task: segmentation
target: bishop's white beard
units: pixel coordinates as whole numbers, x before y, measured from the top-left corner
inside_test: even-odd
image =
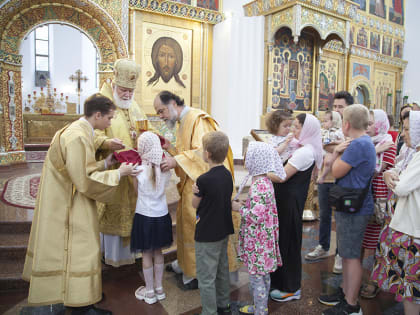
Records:
[[[129,100],[122,100],[118,95],[118,94],[114,88],[113,91],[113,96],[115,105],[120,108],[125,109],[129,109],[129,106],[130,108],[132,102],[132,98]]]

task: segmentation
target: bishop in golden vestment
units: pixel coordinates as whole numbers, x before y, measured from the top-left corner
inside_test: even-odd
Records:
[[[115,150],[135,148],[137,138],[136,121],[148,119],[138,104],[134,101],[133,96],[136,85],[140,72],[140,68],[133,60],[127,59],[118,59],[114,65],[114,77],[111,84],[105,83],[102,88],[100,93],[113,100],[117,107],[114,118],[110,126],[103,131],[97,130],[95,138],[95,145],[98,150],[98,157],[103,158]],[[137,198],[136,193],[133,188],[131,177],[121,179],[113,199],[106,203],[102,203],[98,204],[99,220],[102,248],[106,264],[116,267],[127,264],[134,264],[134,256],[130,251],[129,243]]]
[[[196,277],[195,250],[195,244],[194,239],[196,219],[196,210],[192,206],[192,186],[197,178],[208,170],[208,164],[202,159],[202,138],[207,132],[212,131],[219,130],[217,123],[212,117],[202,110],[185,106],[183,101],[176,95],[168,91],[163,91],[158,94],[154,101],[154,107],[157,113],[171,128],[179,121],[179,126],[176,139],[176,152],[174,157],[167,157],[163,162],[161,166],[163,171],[174,168],[180,180],[178,184],[178,189],[180,196],[177,209],[176,227],[177,239],[177,257],[179,266],[184,274],[184,284],[188,283],[191,279]],[[230,271],[237,271],[239,267],[236,257],[236,248],[237,230],[240,220],[238,214],[232,213],[236,233],[230,237],[228,248],[229,267]],[[232,150],[229,147],[229,152],[224,164],[227,169],[234,175]]]
[[[135,175],[134,167],[123,163],[119,169],[105,171],[106,167],[113,163],[110,155],[106,160],[95,161],[94,128],[103,129],[108,127],[113,116],[115,107],[111,100],[99,94],[95,94],[85,101],[85,116],[58,131],[52,141],[43,167],[23,273],[23,279],[30,281],[28,303],[34,305],[62,303],[67,306],[76,307],[87,306],[94,309],[90,313],[111,314],[94,308],[93,304],[101,300],[102,294],[99,228],[95,199],[106,203],[116,190],[121,179],[128,175]]]

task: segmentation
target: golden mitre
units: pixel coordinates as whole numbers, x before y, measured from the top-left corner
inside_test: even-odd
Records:
[[[114,64],[114,78],[113,82],[118,86],[125,88],[134,89],[136,86],[136,82],[140,74],[140,67],[134,60],[128,59],[117,59]]]

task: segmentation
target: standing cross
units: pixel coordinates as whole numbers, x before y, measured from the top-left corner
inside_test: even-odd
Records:
[[[75,73],[77,75],[73,75],[73,73],[69,78],[72,82],[77,81],[77,88],[76,90],[78,94],[78,113],[80,113],[80,94],[82,90],[81,87],[81,81],[87,82],[86,81],[89,79],[85,76],[82,76],[82,72],[79,68]]]

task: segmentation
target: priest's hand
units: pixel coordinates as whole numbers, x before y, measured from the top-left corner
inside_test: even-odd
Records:
[[[138,164],[137,163],[133,165],[132,163],[128,163],[124,162],[124,164],[123,162],[119,168],[119,171],[121,176],[129,176],[127,175],[133,176],[137,176],[141,171],[141,169],[137,168]]]
[[[107,144],[108,148],[112,151],[120,150],[125,148],[125,146],[121,140],[117,138],[112,138],[114,139],[109,139],[107,140]]]
[[[177,166],[177,162],[176,162],[175,158],[171,157],[165,157],[162,161],[162,162],[160,166],[162,171],[169,171],[171,169],[175,168]]]

